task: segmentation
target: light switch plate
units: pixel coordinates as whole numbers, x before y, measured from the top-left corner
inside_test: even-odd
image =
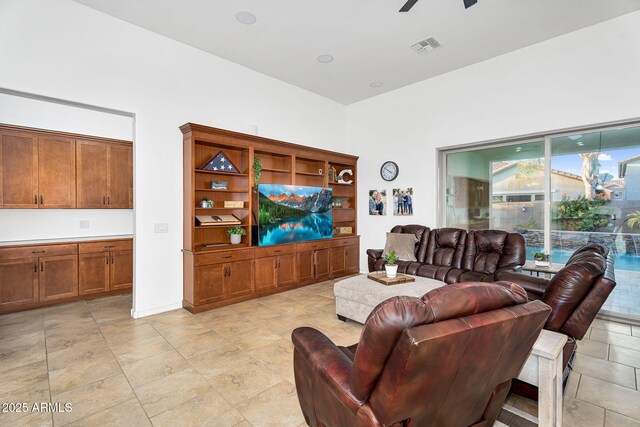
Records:
[[[157,223],[155,224],[154,225],[154,233],[168,233],[168,223]]]
[[[90,227],[90,221],[88,220],[82,220],[79,222],[80,228],[81,229],[89,229]]]

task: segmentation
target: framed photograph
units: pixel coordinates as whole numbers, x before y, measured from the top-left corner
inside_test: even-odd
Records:
[[[386,190],[369,190],[369,215],[376,216],[383,216],[387,214],[387,195]]]
[[[220,181],[212,180],[210,186],[211,189],[220,190],[227,190],[228,188],[228,182],[226,181]]]
[[[393,189],[392,197],[393,203],[393,212],[394,216],[413,216],[413,188],[406,188],[404,189]]]

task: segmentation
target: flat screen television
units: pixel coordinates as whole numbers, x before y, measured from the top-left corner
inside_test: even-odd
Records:
[[[262,246],[331,238],[333,233],[332,208],[332,188],[270,184],[258,184],[258,244]]]

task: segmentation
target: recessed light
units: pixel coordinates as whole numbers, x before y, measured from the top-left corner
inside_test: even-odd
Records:
[[[326,54],[324,54],[317,57],[317,61],[321,63],[329,63],[333,61],[334,60],[333,56]]]
[[[243,24],[247,25],[251,25],[255,23],[256,21],[256,16],[250,12],[246,11],[241,11],[235,14],[235,16],[237,21]]]
[[[517,147],[516,150],[516,152],[520,152],[522,149],[522,147]]]
[[[373,88],[379,88],[383,86],[384,84],[383,82],[379,81],[375,81],[368,84]]]

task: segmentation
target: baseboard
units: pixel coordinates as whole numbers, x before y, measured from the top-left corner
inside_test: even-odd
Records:
[[[182,302],[167,305],[144,310],[137,311],[131,310],[131,316],[136,319],[152,315],[174,310],[182,308]]]

